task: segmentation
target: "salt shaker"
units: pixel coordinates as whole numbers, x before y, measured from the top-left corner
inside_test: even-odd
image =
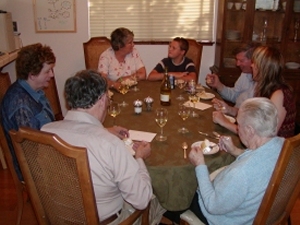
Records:
[[[142,110],[142,104],[143,104],[141,100],[138,99],[133,102],[134,108],[134,112],[137,114],[141,114]]]
[[[152,98],[149,96],[144,99],[144,100],[146,107],[146,111],[151,111],[152,110],[153,98]]]

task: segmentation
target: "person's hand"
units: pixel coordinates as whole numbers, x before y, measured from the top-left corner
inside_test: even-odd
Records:
[[[220,111],[226,114],[228,113],[229,107],[227,103],[226,103],[222,100],[220,100],[216,98],[215,98],[212,100],[213,106],[217,111]]]
[[[244,152],[244,150],[237,148],[233,143],[231,137],[227,136],[220,136],[219,143],[219,145],[220,149],[225,151],[236,157]]]
[[[200,147],[192,147],[192,148],[189,154],[189,159],[190,161],[194,166],[203,165],[205,164],[204,156],[202,150],[201,151]]]
[[[222,126],[226,126],[223,124],[227,124],[225,123],[229,122],[227,118],[224,116],[223,112],[219,111],[214,111],[212,114],[212,118],[214,123],[219,124]]]
[[[207,85],[213,88],[217,88],[215,89],[220,90],[223,88],[223,84],[220,82],[219,77],[218,75],[214,74],[207,74],[206,79],[205,77]]]
[[[189,74],[189,72],[170,72],[169,75],[171,75],[175,77],[175,79],[183,78]]]
[[[149,157],[151,153],[150,143],[143,141],[141,142],[135,142],[132,148],[135,152],[135,158],[140,158],[145,159]]]
[[[106,128],[109,132],[115,135],[121,139],[123,139],[130,136],[129,135],[128,129],[124,128],[120,126],[114,126],[112,127]]]

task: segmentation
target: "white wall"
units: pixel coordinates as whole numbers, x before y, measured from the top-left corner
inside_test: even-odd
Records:
[[[57,60],[55,68],[55,73],[63,114],[66,112],[65,103],[63,96],[63,87],[66,79],[78,71],[85,68],[83,49],[82,43],[87,41],[89,39],[88,24],[88,11],[87,0],[76,0],[76,13],[77,29],[76,33],[36,33],[34,27],[33,4],[33,0],[0,0],[0,9],[7,11],[12,13],[13,21],[18,22],[18,29],[21,34],[23,45],[26,45],[39,42],[50,46],[53,50],[56,56]],[[167,52],[167,46],[163,45],[136,45],[142,57],[146,67],[147,73],[149,73],[159,60],[166,56]],[[201,67],[200,72],[200,81],[203,85],[205,76],[209,71],[209,67],[213,65],[214,57],[214,46],[205,46],[203,50]],[[14,62],[3,68],[2,72],[9,72],[13,82],[15,79],[15,73]],[[119,26],[122,26],[121,20],[120,22]]]

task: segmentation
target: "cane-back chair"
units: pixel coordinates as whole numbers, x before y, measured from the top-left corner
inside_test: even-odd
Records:
[[[21,127],[18,132],[12,130],[10,133],[29,194],[39,224],[88,224],[93,225],[100,224],[97,209],[93,188],[88,159],[87,152],[85,148],[73,146],[65,142],[55,134],[24,127]],[[134,220],[146,212],[144,224],[148,224],[148,208],[144,210],[136,210],[128,219],[121,223],[122,225],[132,224]]]
[[[49,86],[43,89],[47,98],[49,101],[56,120],[62,120],[63,118],[62,111],[59,98],[58,91],[57,89],[55,77],[52,77],[49,82]]]
[[[269,225],[290,224],[290,214],[300,193],[300,175],[299,171],[300,165],[300,133],[296,136],[286,139],[283,146],[267,188],[259,208],[253,222],[254,225],[260,225],[264,224]],[[180,225],[202,225],[203,223],[189,210],[181,215]]]
[[[86,69],[92,69],[97,70],[98,68],[98,64],[99,58],[102,53],[103,52],[111,46],[110,40],[106,37],[92,37],[90,40],[84,43],[83,44],[84,53]]]
[[[186,39],[189,43],[189,49],[186,55],[188,58],[192,59],[195,65],[197,77],[197,80],[195,81],[198,81],[198,77],[199,75],[201,62],[202,56],[203,45],[197,42],[196,40],[192,39]]]

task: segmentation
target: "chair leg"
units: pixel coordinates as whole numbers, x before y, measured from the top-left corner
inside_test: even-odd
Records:
[[[24,206],[23,188],[17,188],[17,214],[16,225],[20,225],[23,212]]]

